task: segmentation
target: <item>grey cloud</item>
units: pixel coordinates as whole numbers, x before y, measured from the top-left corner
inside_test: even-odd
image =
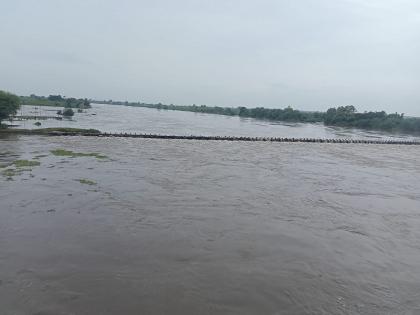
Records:
[[[1,12],[7,12],[0,28],[0,35],[7,45],[0,50],[0,87],[21,94],[33,93],[48,94],[54,92],[76,96],[184,104],[234,105],[280,107],[291,105],[300,109],[315,110],[343,104],[353,104],[361,110],[378,110],[397,111],[420,116],[420,77],[420,3],[416,0],[256,0],[174,1],[164,0],[146,1],[124,0],[119,1],[79,0],[70,1],[58,0],[3,0],[0,5]]]

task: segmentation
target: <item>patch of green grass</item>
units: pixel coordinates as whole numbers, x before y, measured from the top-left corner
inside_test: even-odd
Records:
[[[53,155],[58,156],[64,156],[75,157],[74,152],[72,151],[61,149],[55,149],[50,151]]]
[[[30,172],[32,167],[41,165],[39,161],[29,160],[16,160],[11,163],[11,164],[3,166],[1,167],[3,168],[11,166],[14,166],[14,168],[7,168],[2,171],[1,174],[2,175],[8,178],[8,180],[12,180],[13,177],[21,174],[28,171]],[[33,177],[32,174],[31,177]]]
[[[17,175],[21,175],[23,171],[24,170],[14,169],[7,169],[2,172],[3,177],[4,176],[10,178]]]
[[[94,157],[98,159],[104,159],[108,158],[108,157],[99,153],[86,153],[74,152],[69,150],[61,149],[58,149],[50,151],[53,155],[58,156],[63,156],[75,158],[76,157]]]
[[[40,162],[39,161],[21,160],[17,160],[13,162],[14,165],[19,168],[26,167],[30,167],[39,166],[40,164]]]
[[[77,179],[77,182],[78,180],[81,184],[92,185],[96,185],[98,184],[94,181],[87,179]]]

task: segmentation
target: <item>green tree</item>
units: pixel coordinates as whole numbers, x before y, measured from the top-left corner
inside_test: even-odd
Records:
[[[70,117],[74,115],[74,111],[70,108],[65,108],[62,113],[63,116]]]
[[[74,98],[67,98],[65,102],[65,103],[64,107],[66,108],[70,108],[75,107],[75,105],[77,102],[78,101]]]
[[[61,95],[49,95],[48,98],[48,100],[55,101],[63,101],[63,99]]]
[[[90,102],[89,100],[85,98],[83,101],[83,104],[84,108],[90,108],[91,107]]]
[[[0,90],[0,122],[8,118],[12,115],[15,115],[20,106],[20,98],[17,96],[13,94],[3,91]]]

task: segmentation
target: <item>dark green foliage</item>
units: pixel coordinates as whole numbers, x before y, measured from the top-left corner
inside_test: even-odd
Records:
[[[62,115],[68,117],[72,117],[74,114],[74,110],[73,112],[72,108],[66,108],[62,111]]]
[[[342,107],[328,109],[324,118],[324,121],[326,125],[337,125],[338,122],[342,122],[343,124],[350,123],[355,120],[355,116],[356,110],[354,106],[340,106]]]
[[[151,108],[155,108],[161,110],[168,110],[187,111],[199,113],[205,113],[232,116],[238,116],[252,118],[272,120],[292,122],[322,122],[324,114],[319,112],[306,112],[295,110],[289,106],[283,109],[274,109],[259,107],[255,108],[237,107],[239,108],[223,107],[212,107],[204,105],[199,106],[195,105],[190,106],[178,105],[164,105],[160,103],[159,104],[129,103],[129,106],[135,106]]]
[[[77,101],[75,98],[69,98],[65,100],[65,106],[63,107],[68,108],[72,108]]]
[[[19,97],[13,94],[6,92],[0,90],[0,124],[2,122],[1,121],[7,119],[11,116],[16,114],[20,106],[20,101]]]
[[[48,100],[53,101],[60,102],[64,100],[62,96],[60,95],[50,95],[48,98]]]
[[[72,108],[80,108],[85,109],[91,107],[90,102],[88,99],[66,98],[60,95],[51,95],[47,97],[42,96],[38,96],[34,94],[29,95],[31,96],[22,96],[20,97],[22,104],[26,105],[45,106],[52,106]]]
[[[398,132],[420,134],[420,118],[407,118],[402,114],[388,114],[384,111],[378,112],[372,112],[358,113],[354,105],[340,106],[336,108],[331,108],[326,112],[307,112],[296,110],[289,106],[283,109],[258,107],[254,108],[239,107],[235,108],[227,107],[212,107],[204,105],[198,106],[194,105],[188,106],[155,104],[135,103],[129,103],[129,106],[135,106],[171,110],[189,111],[190,112],[214,114],[245,117],[290,122],[314,123],[321,122],[328,126],[336,126],[365,129],[389,131],[390,132]],[[122,102],[114,102],[110,101],[111,104],[124,105]]]
[[[327,125],[335,126],[352,127],[364,129],[404,132],[409,133],[420,133],[420,118],[405,118],[403,114],[388,114],[384,111],[376,112],[370,112],[358,113],[353,106],[347,106],[345,107],[331,108],[326,112],[324,123]]]
[[[64,106],[64,100],[58,100],[57,99],[54,95],[53,98],[57,100],[55,100],[52,100],[43,96],[38,96],[34,94],[31,94],[31,96],[21,96],[20,98],[23,105],[45,106],[55,106],[57,107]]]
[[[67,98],[66,100],[65,98],[65,103],[64,107],[67,108],[75,108],[82,109],[91,108],[90,102],[86,99]]]
[[[319,122],[329,126],[337,126],[366,129],[420,134],[420,118],[407,118],[402,114],[388,114],[384,111],[378,112],[372,112],[358,113],[355,107],[351,105],[334,108],[330,108],[327,112],[308,112],[296,110],[289,106],[283,109],[273,109],[260,107],[254,108],[239,107],[235,108],[225,107],[214,107],[203,105],[199,106],[195,105],[165,105],[160,103],[156,104],[118,102],[110,100],[98,102],[107,104],[135,106],[139,107],[154,108],[161,110],[172,110],[225,115],[234,116],[289,122],[315,123]]]

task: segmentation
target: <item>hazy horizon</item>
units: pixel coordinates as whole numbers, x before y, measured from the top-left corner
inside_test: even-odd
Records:
[[[412,0],[324,0],[280,1],[276,0],[250,1],[180,1],[158,0],[153,2],[128,0],[119,1],[77,0],[71,2],[60,0],[5,0],[0,3],[0,9],[4,12],[0,34],[5,44],[0,51],[0,88],[21,95],[37,94],[42,95],[57,94],[101,100],[108,99],[152,103],[219,106],[280,107],[290,106],[304,111],[325,110],[331,106],[354,105],[359,111],[384,110],[420,117],[420,2]]]

